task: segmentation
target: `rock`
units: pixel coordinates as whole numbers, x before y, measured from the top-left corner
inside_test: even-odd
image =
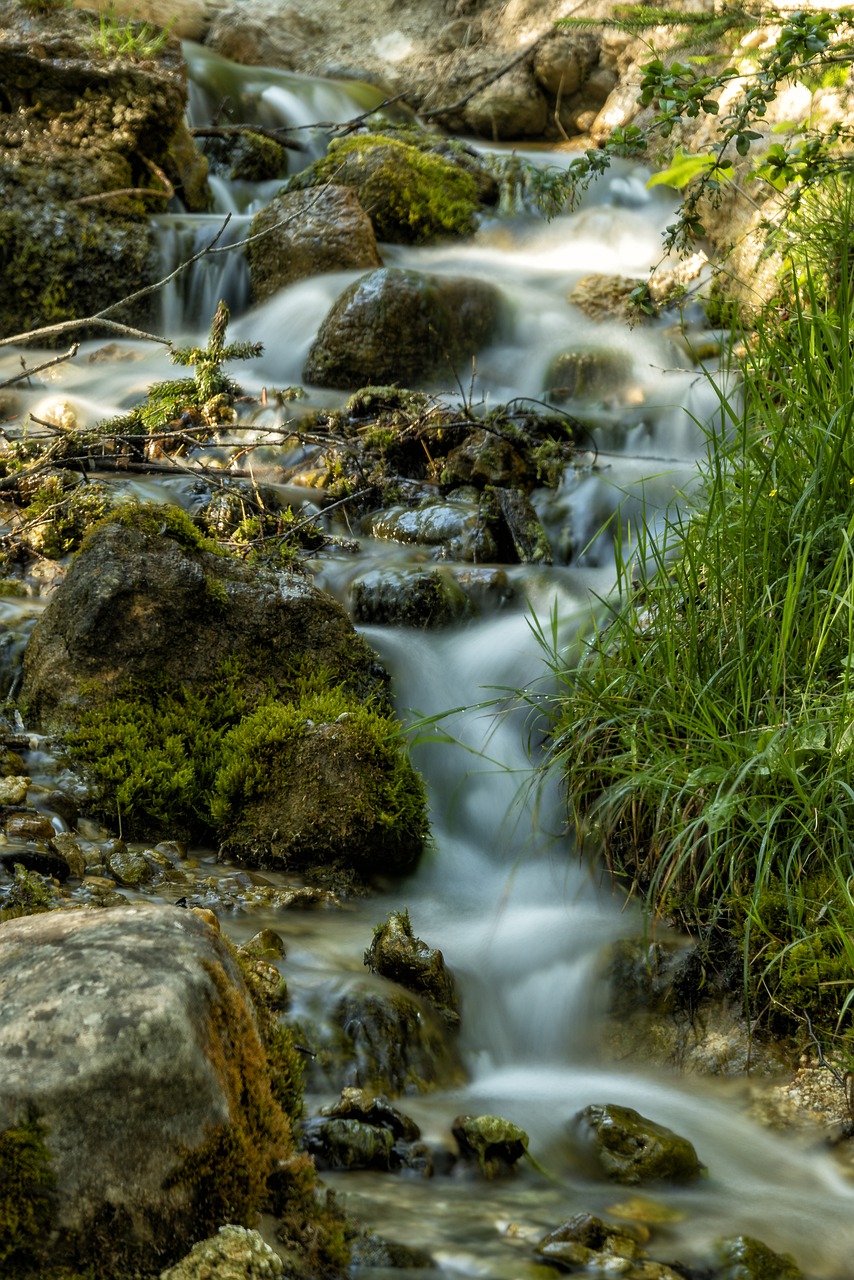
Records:
[[[372,536],[406,544],[420,544],[435,549],[434,554],[441,559],[479,563],[498,560],[498,546],[482,507],[480,494],[472,488],[460,488],[440,499],[426,498],[415,507],[395,506],[369,515],[364,522],[365,528]]]
[[[475,95],[464,107],[465,126],[479,136],[495,141],[539,136],[544,132],[548,118],[548,106],[546,98],[526,66],[516,67]]]
[[[154,868],[142,854],[127,849],[124,847],[112,850],[105,858],[105,865],[109,873],[120,885],[128,887],[136,887],[153,879],[156,873]]]
[[[21,848],[10,851],[4,851],[0,856],[0,865],[11,874],[16,866],[21,866],[26,870],[63,882],[69,877],[70,867],[66,859],[57,853],[31,848]]]
[[[278,576],[183,542],[166,530],[168,508],[162,508],[163,531],[155,511],[151,530],[131,524],[109,524],[92,533],[34,628],[25,653],[21,699],[30,721],[46,729],[61,730],[73,724],[83,710],[104,705],[124,691],[127,680],[156,677],[203,690],[226,661],[240,659],[246,686],[288,689],[294,662],[308,657],[331,672],[333,678],[366,695],[382,691],[384,678],[373,653],[355,632],[342,608],[300,576]]]
[[[493,284],[474,279],[456,279],[397,268],[383,268],[366,275],[345,290],[324,320],[302,371],[305,381],[319,386],[355,389],[371,383],[386,383],[396,380],[409,385],[466,368],[474,355],[500,332],[503,310],[501,294]]]
[[[352,1264],[358,1271],[363,1268],[406,1269],[428,1270],[436,1268],[436,1264],[428,1253],[423,1250],[400,1244],[370,1232],[357,1237],[353,1243]]]
[[[601,399],[618,395],[625,389],[633,374],[634,364],[632,357],[626,352],[603,347],[564,352],[553,358],[546,375],[546,385],[551,399],[560,402],[572,399]]]
[[[460,1020],[458,998],[452,976],[446,968],[442,952],[429,947],[414,934],[408,912],[391,912],[384,924],[376,929],[371,943],[363,959],[370,971],[425,997],[434,1007],[450,1027],[458,1027]]]
[[[336,1118],[313,1119],[304,1126],[302,1138],[305,1148],[314,1158],[320,1169],[371,1169],[388,1171],[391,1167],[394,1140],[389,1130],[354,1119]]]
[[[510,486],[524,483],[528,474],[528,466],[512,442],[493,432],[479,429],[470,433],[463,442],[448,454],[442,473],[443,486],[473,485],[480,489],[490,485]]]
[[[224,7],[213,21],[205,43],[208,48],[223,57],[245,65],[270,66],[291,69],[297,67],[305,52],[306,45],[320,30],[318,23],[292,6],[265,5],[254,3],[249,12],[243,2]]]
[[[720,1241],[716,1250],[719,1269],[715,1273],[715,1280],[803,1280],[803,1273],[788,1253],[783,1255],[773,1252],[767,1245],[749,1236],[744,1235]]]
[[[382,265],[371,221],[354,192],[345,186],[332,186],[283,194],[255,215],[251,228],[251,235],[267,234],[247,247],[253,297],[257,301],[264,301],[286,285],[324,272],[371,269]]]
[[[14,814],[7,819],[5,825],[6,836],[11,839],[38,841],[51,840],[55,834],[52,822],[41,814],[34,812]]]
[[[419,1127],[415,1122],[392,1106],[388,1099],[382,1095],[373,1095],[365,1090],[357,1088],[344,1088],[336,1103],[321,1109],[321,1116],[361,1120],[367,1124],[388,1129],[394,1139],[409,1142],[417,1141],[421,1135]]]
[[[31,784],[31,779],[27,776],[20,776],[11,775],[0,778],[0,805],[7,806],[19,805],[25,802],[28,790]]]
[[[550,38],[539,42],[534,53],[532,67],[537,83],[552,95],[568,98],[577,92],[581,85],[584,72],[584,58],[580,53],[577,40],[572,35],[556,33]]]
[[[224,762],[216,777],[212,811],[220,831],[222,855],[260,865],[309,869],[314,862],[326,866],[338,859],[370,879],[385,873],[399,874],[413,867],[421,854],[428,831],[424,786],[394,737],[398,726],[390,717],[381,717],[367,707],[320,699],[301,707],[263,706],[243,719],[223,740]]]
[[[85,1271],[93,1261],[107,1275],[158,1272],[226,1220],[250,1223],[265,1199],[267,1179],[283,1160],[296,1159],[287,1119],[272,1097],[265,1057],[241,974],[221,938],[190,913],[160,906],[127,907],[121,911],[53,912],[0,925],[0,997],[5,1012],[0,1030],[0,1142],[16,1137],[55,1184],[47,1205],[51,1229],[21,1241],[25,1258],[39,1274],[57,1260]]]
[[[580,1213],[544,1237],[536,1247],[536,1254],[549,1264],[574,1273],[582,1271],[605,1274],[628,1275],[633,1280],[684,1280],[681,1275],[665,1265],[650,1261],[629,1229],[615,1227],[588,1213]]]
[[[0,239],[5,247],[0,270],[0,335],[9,335],[45,324],[89,315],[159,278],[159,266],[148,216],[152,208],[162,213],[165,199],[150,200],[137,192],[159,187],[143,159],[181,183],[169,157],[174,140],[186,132],[183,120],[187,99],[186,67],[177,41],[168,41],[152,60],[105,59],[92,46],[99,19],[89,11],[52,8],[35,18],[22,6],[7,6],[0,15],[0,137]],[[147,322],[153,303],[149,297],[126,310],[123,318],[130,324]],[[95,203],[75,203],[95,195]]]
[[[478,1116],[460,1115],[453,1121],[452,1132],[458,1144],[461,1157],[475,1160],[485,1178],[491,1179],[511,1173],[516,1162],[528,1151],[528,1135],[518,1126],[503,1118],[489,1115]]]
[[[285,1275],[285,1266],[281,1257],[268,1245],[257,1231],[229,1224],[220,1228],[216,1236],[197,1243],[187,1255],[176,1265],[161,1273],[160,1280],[263,1280],[274,1280]]]
[[[354,580],[351,586],[351,601],[354,622],[369,625],[407,625],[426,629],[445,626],[471,614],[472,608],[469,598],[449,572],[436,568],[427,570],[408,569],[374,570]]]
[[[317,1055],[306,1064],[306,1090],[316,1091],[355,1086],[374,1094],[394,1095],[421,1093],[462,1083],[465,1076],[455,1039],[431,1005],[401,988],[387,988],[378,992],[375,979],[373,985],[354,981],[321,1022],[305,1015],[301,1019],[302,1033]]]
[[[264,928],[254,935],[242,946],[241,950],[253,957],[267,960],[284,959],[286,952],[285,943],[276,931],[270,928]]]
[[[511,562],[542,564],[552,564],[553,556],[548,537],[532,503],[522,491],[496,486],[489,490],[489,495],[500,513],[513,555],[506,552],[502,558]]]
[[[589,1106],[578,1112],[572,1126],[582,1144],[595,1159],[604,1174],[613,1181],[630,1184],[664,1180],[679,1183],[686,1183],[699,1177],[703,1170],[692,1144],[665,1127],[647,1119],[631,1108],[608,1104]]]
[[[291,180],[290,189],[332,184],[352,189],[369,216],[378,240],[389,243],[422,244],[451,236],[468,235],[474,233],[480,201],[478,182],[465,164],[455,163],[450,154],[436,154],[434,137],[427,135],[412,142],[394,137],[372,134],[332,140],[327,155]]]

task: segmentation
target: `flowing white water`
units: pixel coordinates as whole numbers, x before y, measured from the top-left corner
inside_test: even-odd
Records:
[[[628,169],[600,185],[582,212],[545,224],[530,217],[486,225],[471,244],[429,249],[381,248],[386,263],[493,280],[504,291],[512,321],[502,341],[479,355],[471,391],[486,404],[543,393],[549,361],[562,350],[621,351],[628,371],[612,394],[584,411],[601,452],[597,470],[568,474],[557,494],[536,496],[556,548],[564,537],[577,551],[569,565],[508,570],[515,596],[496,615],[435,635],[384,628],[366,632],[392,671],[399,710],[414,719],[465,706],[441,724],[457,745],[423,736],[413,753],[430,786],[434,843],[416,875],[391,891],[339,913],[283,914],[261,921],[279,929],[288,943],[287,977],[297,1009],[360,973],[372,927],[390,910],[408,906],[416,933],[442,949],[463,993],[462,1041],[471,1083],[453,1092],[402,1100],[429,1140],[448,1145],[451,1120],[460,1112],[501,1114],[523,1126],[553,1182],[526,1168],[509,1184],[351,1174],[331,1178],[367,1220],[391,1237],[430,1248],[448,1275],[474,1274],[511,1279],[528,1273],[531,1242],[579,1210],[603,1211],[625,1195],[588,1175],[566,1135],[566,1124],[580,1107],[605,1101],[626,1104],[692,1139],[710,1174],[698,1187],[655,1194],[687,1216],[649,1246],[655,1258],[701,1257],[710,1239],[747,1231],[794,1253],[810,1275],[845,1278],[854,1246],[854,1194],[820,1146],[764,1132],[747,1119],[742,1085],[684,1080],[655,1069],[620,1069],[602,1058],[596,1029],[607,998],[601,959],[611,941],[640,934],[641,922],[578,864],[563,829],[562,804],[554,778],[532,786],[531,753],[537,758],[542,727],[523,707],[505,702],[508,687],[549,695],[532,618],[558,618],[558,643],[570,659],[593,596],[606,596],[615,578],[611,542],[593,535],[619,510],[623,524],[650,520],[692,482],[717,397],[671,341],[659,332],[593,323],[565,301],[574,281],[591,270],[639,275],[656,259],[668,205],[645,191],[642,174]],[[202,124],[222,99],[251,103],[265,124],[346,118],[368,105],[369,90],[356,101],[340,88],[256,68],[238,68],[190,48],[194,119]],[[235,322],[230,336],[264,342],[264,359],[233,370],[248,388],[301,382],[305,355],[331,303],[355,276],[344,272],[293,285]],[[105,416],[174,372],[161,352],[126,343],[132,361],[87,365],[100,343],[87,343],[78,362],[53,370],[48,379],[84,422]],[[189,287],[166,300],[170,337],[202,337],[219,295],[245,308],[245,272],[234,254],[201,264]],[[365,539],[361,557],[317,562],[317,580],[345,600],[355,574],[411,552]],[[176,215],[163,232],[170,260],[211,233],[220,221]],[[177,481],[164,492],[171,500],[189,501],[186,482]],[[340,395],[314,390],[308,403],[340,403]],[[33,391],[32,410],[43,417],[46,395]],[[459,373],[468,393],[470,372]]]

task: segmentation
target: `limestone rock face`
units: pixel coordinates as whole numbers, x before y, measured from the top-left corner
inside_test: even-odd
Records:
[[[38,1122],[54,1180],[45,1262],[82,1262],[95,1242],[109,1274],[137,1274],[137,1267],[157,1272],[234,1213],[239,1221],[257,1211],[266,1176],[287,1152],[279,1139],[290,1135],[283,1115],[278,1135],[249,1110],[273,1102],[261,1075],[265,1060],[242,977],[220,936],[192,913],[160,906],[136,906],[117,910],[53,912],[0,924],[0,1136]],[[244,1187],[244,1195],[226,1208],[217,1187]]]
[[[95,532],[76,558],[33,632],[25,656],[22,700],[32,721],[50,730],[68,727],[83,708],[98,705],[121,692],[130,677],[161,676],[203,689],[228,658],[242,658],[246,681],[278,683],[290,678],[294,660],[307,653],[354,689],[373,694],[382,689],[382,673],[370,648],[357,636],[342,607],[300,576],[266,574],[233,559],[182,546],[173,539],[118,525],[108,525]]]
[[[575,1129],[582,1142],[595,1158],[608,1178],[624,1184],[635,1184],[663,1180],[679,1183],[686,1183],[698,1177],[703,1168],[691,1143],[665,1127],[647,1119],[631,1108],[610,1104],[588,1106],[578,1113],[574,1122]]]
[[[269,231],[264,238],[248,246],[252,291],[256,301],[264,301],[286,285],[324,272],[348,270],[371,269],[382,265],[370,219],[352,190],[345,187],[330,187],[294,192],[280,196],[257,214],[252,223],[251,235]]]
[[[472,356],[499,332],[502,315],[501,294],[494,285],[480,280],[437,277],[398,268],[380,269],[363,277],[345,290],[328,314],[309,353],[302,377],[317,386],[357,389],[369,382],[377,384],[395,381],[409,386],[437,374],[469,367]]]

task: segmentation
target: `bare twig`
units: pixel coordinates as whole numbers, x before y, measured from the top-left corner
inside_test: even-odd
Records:
[[[26,379],[35,374],[73,358],[77,353],[80,343],[73,343],[67,352],[31,368],[23,368],[21,372],[0,382],[0,390]]]
[[[227,137],[240,135],[245,133],[256,134],[274,141],[284,148],[301,152],[305,152],[307,148],[301,142],[280,136],[285,131],[252,124],[234,124],[223,126],[192,127],[189,131],[193,137]]]
[[[167,201],[175,193],[153,188],[142,188],[132,187],[108,190],[68,200],[67,203],[72,206],[78,206],[107,201],[115,197],[128,196],[153,196]]]

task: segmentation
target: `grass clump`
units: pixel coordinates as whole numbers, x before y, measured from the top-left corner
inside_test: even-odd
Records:
[[[576,670],[562,673],[564,691],[556,707],[554,758],[566,775],[572,817],[583,842],[601,844],[611,871],[641,893],[654,912],[702,933],[720,929],[737,935],[744,947],[744,981],[754,1013],[769,1009],[794,1019],[811,1007],[826,1034],[851,1035],[850,1005],[854,999],[854,858],[854,390],[851,267],[843,240],[840,271],[847,287],[828,289],[809,262],[799,264],[789,318],[767,317],[751,338],[743,372],[742,409],[722,386],[720,428],[710,432],[702,495],[690,515],[669,514],[663,538],[640,533],[633,556],[619,563],[619,593],[610,618],[594,633]]]
[[[100,14],[98,29],[88,42],[90,50],[107,59],[124,59],[132,61],[148,61],[156,58],[169,41],[174,20],[162,29],[152,24],[119,17],[114,9],[110,8]]]

